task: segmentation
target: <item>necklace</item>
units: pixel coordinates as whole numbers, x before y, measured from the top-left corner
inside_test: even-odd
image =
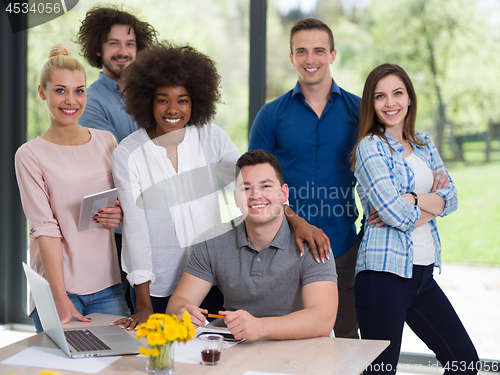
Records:
[[[156,132],[155,131],[156,125],[154,125],[153,129],[153,133],[154,141],[158,147],[160,147],[157,140],[156,136]],[[168,154],[167,157],[171,162],[177,157],[178,153],[178,150],[175,155],[171,158],[168,157]]]

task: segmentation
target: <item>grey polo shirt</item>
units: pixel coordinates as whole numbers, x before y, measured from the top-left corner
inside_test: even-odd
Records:
[[[301,257],[295,241],[293,231],[285,217],[282,225],[273,241],[265,248],[259,252],[248,242],[244,221],[235,228],[213,239],[195,245],[186,269],[188,273],[214,284],[218,285],[224,295],[224,309],[231,311],[242,309],[257,317],[282,316],[303,309],[302,296],[302,287],[307,284],[319,281],[332,281],[337,282],[337,277],[334,258],[324,263],[317,263],[306,245],[305,256]]]

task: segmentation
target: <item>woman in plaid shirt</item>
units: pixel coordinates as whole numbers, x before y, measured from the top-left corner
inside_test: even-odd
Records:
[[[395,373],[399,357],[403,328],[405,322],[434,352],[447,373],[475,374],[480,363],[477,353],[466,331],[451,304],[433,278],[434,266],[441,268],[441,248],[435,217],[448,215],[457,209],[457,194],[455,184],[449,176],[436,147],[427,134],[415,131],[417,100],[411,80],[405,71],[397,65],[383,64],[374,69],[367,78],[362,97],[358,143],[353,156],[359,194],[364,211],[368,214],[363,240],[360,246],[356,268],[355,301],[357,319],[363,339],[383,339],[392,341],[389,347],[367,368],[366,373]]]

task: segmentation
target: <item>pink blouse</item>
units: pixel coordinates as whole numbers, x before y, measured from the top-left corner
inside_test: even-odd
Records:
[[[38,250],[38,236],[60,237],[62,242],[63,256],[63,264],[66,292],[83,295],[97,292],[120,282],[119,267],[114,242],[113,230],[102,226],[81,232],[77,231],[81,201],[84,196],[113,188],[111,165],[111,155],[117,144],[113,135],[108,132],[90,128],[91,139],[87,144],[76,146],[63,146],[54,144],[39,137],[24,144],[17,150],[15,157],[15,168],[24,212],[29,221],[30,253],[30,266],[44,277],[44,273]]]

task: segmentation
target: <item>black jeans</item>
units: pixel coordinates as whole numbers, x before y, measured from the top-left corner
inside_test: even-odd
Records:
[[[121,282],[126,302],[131,314],[135,314],[135,307],[131,300],[131,288],[129,283],[126,277],[127,275],[122,268],[121,258],[122,244],[122,234],[115,232],[115,240],[116,246],[119,265],[121,277]]]
[[[360,241],[359,238],[344,255],[335,258],[336,268],[338,279],[338,295],[339,301],[336,321],[334,327],[335,337],[340,338],[359,338],[358,333],[358,325],[355,312],[354,301],[355,268]]]
[[[444,374],[476,374],[479,359],[475,347],[450,302],[432,276],[434,265],[427,266],[413,266],[413,275],[410,280],[388,272],[368,271],[362,271],[357,274],[355,286],[355,308],[362,339],[377,339],[390,340],[390,346],[366,369],[365,374],[395,374],[399,357],[404,323],[406,322],[419,338],[433,351],[445,370]]]

